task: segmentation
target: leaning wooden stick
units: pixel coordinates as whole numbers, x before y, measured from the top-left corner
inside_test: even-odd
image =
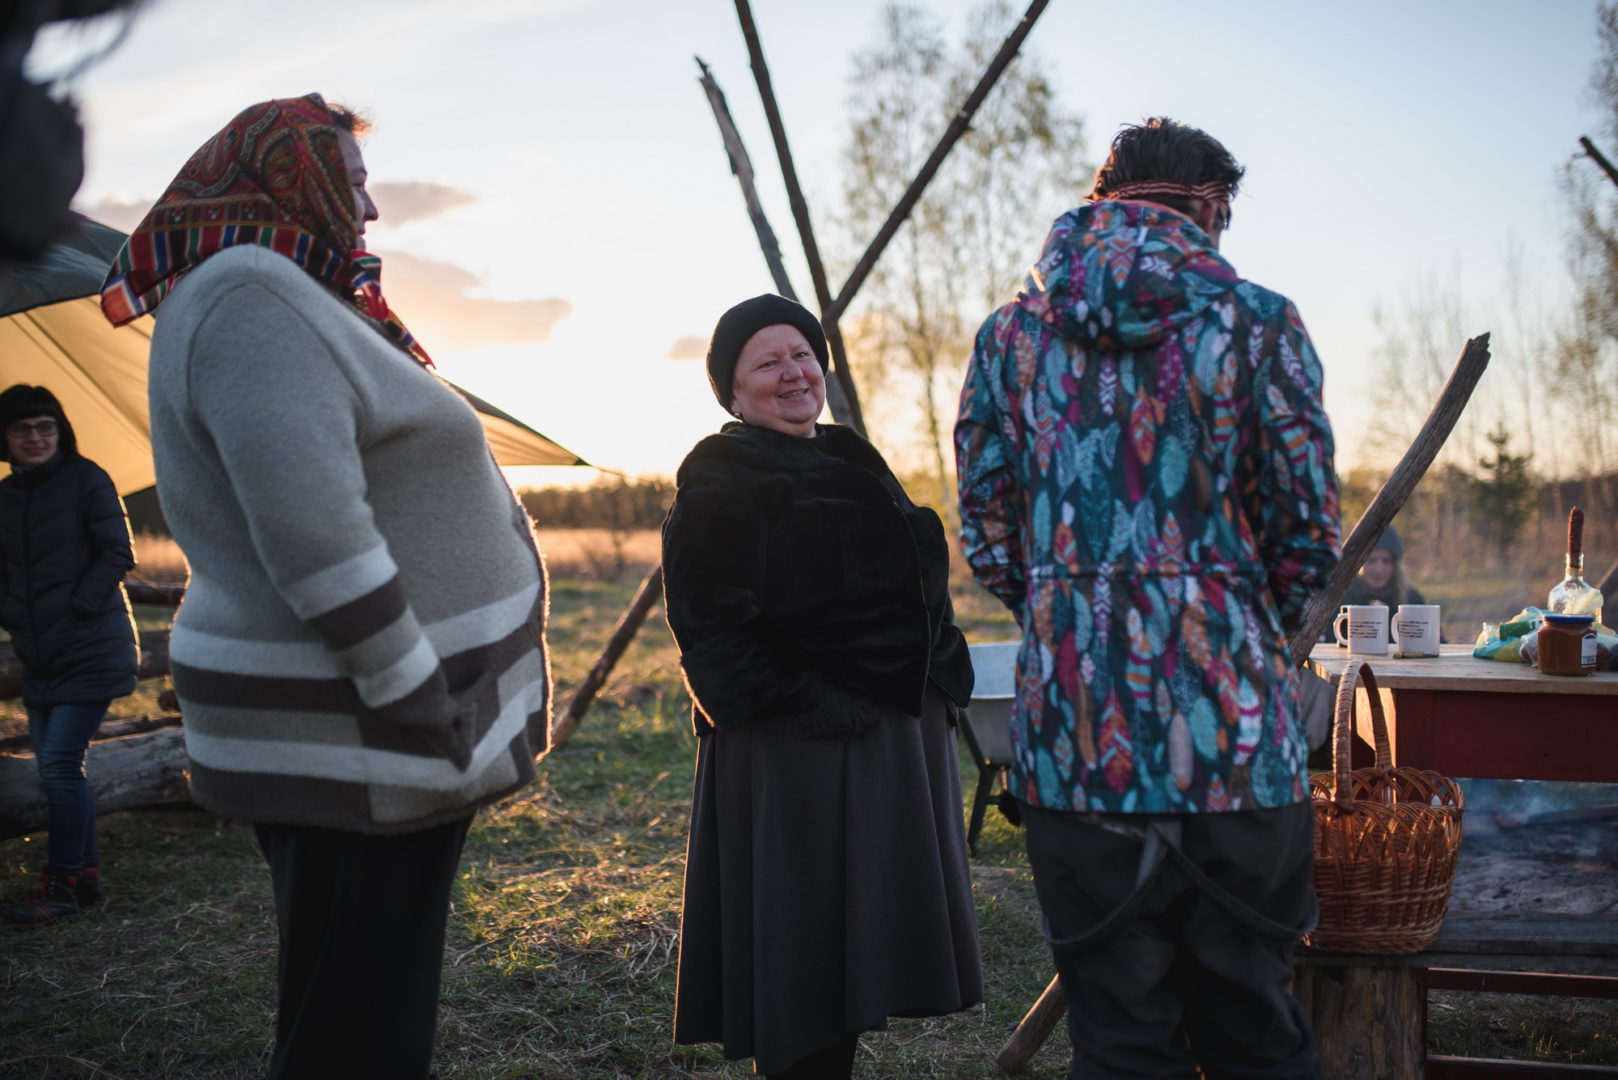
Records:
[[[662,569],[660,564],[648,573],[630,606],[621,617],[601,655],[575,694],[564,714],[553,723],[550,739],[550,748],[555,749],[565,746],[623,653],[662,594]]]
[[[841,384],[847,400],[849,425],[862,436],[867,435],[858,393],[849,366],[846,350],[837,320],[829,315],[832,303],[827,277],[795,166],[759,37],[748,0],[735,0],[735,5],[747,45],[752,70],[771,131],[795,223],[799,232],[831,354],[833,375]]]
[[[1422,479],[1464,410],[1489,361],[1489,333],[1484,333],[1468,341],[1445,387],[1409,449],[1378,492],[1343,545],[1342,559],[1305,608],[1298,634],[1290,642],[1291,660],[1301,667],[1315,643],[1333,617],[1353,578],[1381,535]]]
[[[1336,610],[1343,595],[1382,532],[1404,504],[1437,455],[1468,402],[1490,359],[1488,332],[1468,341],[1455,369],[1416,438],[1344,543],[1342,560],[1305,609],[1300,633],[1289,644],[1294,663],[1301,665]],[[1006,1072],[1020,1072],[1047,1038],[1067,1007],[1057,978],[1052,980],[995,1059]]]
[[[1601,152],[1587,136],[1581,136],[1579,141],[1586,154],[1597,164],[1614,184],[1618,184],[1618,170]]]
[[[906,219],[956,142],[969,129],[971,120],[1012,60],[1047,5],[1049,0],[1033,0],[1023,17],[1005,40],[978,83],[957,112],[931,154],[853,269],[839,294],[824,312],[828,321],[837,321],[845,312],[888,244]]]
[[[777,292],[793,300],[799,300],[787,274],[778,241],[765,213],[754,183],[754,172],[751,160],[728,108],[725,96],[707,65],[697,56],[697,62],[702,73],[700,81],[716,119],[732,170],[739,183],[747,209]],[[852,426],[852,413],[840,378],[834,377],[825,382],[827,404],[836,422]]]
[[[1058,977],[1053,977],[1040,997],[1030,1009],[996,1057],[996,1063],[1005,1072],[1015,1074],[1023,1071],[1033,1056],[1048,1038],[1065,1012],[1066,1004]]]
[[[799,299],[788,277],[777,238],[766,216],[755,186],[753,165],[729,110],[726,98],[708,66],[700,57],[695,57],[701,72],[699,81],[709,101],[730,161],[731,170],[738,180],[750,218],[777,291],[791,300]]]

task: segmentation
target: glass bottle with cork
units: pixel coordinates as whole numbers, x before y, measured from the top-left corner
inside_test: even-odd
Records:
[[[1592,615],[1595,623],[1602,623],[1603,595],[1599,589],[1585,581],[1582,576],[1583,564],[1582,537],[1584,514],[1580,507],[1576,506],[1571,509],[1568,517],[1566,562],[1564,579],[1550,590],[1547,605],[1548,612],[1569,615]]]

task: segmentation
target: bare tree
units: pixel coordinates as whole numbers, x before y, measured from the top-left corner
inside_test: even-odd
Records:
[[[919,432],[912,403],[901,418],[889,413],[871,418],[891,442],[922,449],[935,482],[937,504],[953,517],[953,473],[946,463],[953,403],[975,328],[994,306],[1011,297],[1053,217],[1076,203],[1089,178],[1080,119],[1062,109],[1037,57],[1024,50],[1009,68],[863,288],[846,325],[862,382],[888,390],[882,397],[920,404]],[[893,3],[880,10],[876,43],[855,55],[848,100],[850,127],[844,153],[843,248],[854,253],[885,219],[1018,16],[1004,0],[993,0],[974,13],[964,44],[951,48],[936,17],[920,6]]]
[[[1610,423],[1618,402],[1618,191],[1587,161],[1575,158],[1564,167],[1563,178],[1570,213],[1569,256],[1575,291],[1571,315],[1555,336],[1553,408],[1559,424],[1576,433],[1582,460],[1575,464],[1575,474],[1586,478],[1610,473],[1618,464]],[[1618,143],[1618,3],[1606,2],[1597,5],[1598,56],[1589,87],[1600,111],[1608,145]],[[1592,493],[1611,510],[1613,492],[1604,490]]]

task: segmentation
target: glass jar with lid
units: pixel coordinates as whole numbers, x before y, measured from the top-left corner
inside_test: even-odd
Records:
[[[1593,616],[1589,614],[1547,614],[1538,635],[1538,668],[1544,674],[1577,676],[1593,674],[1596,670],[1598,650]]]

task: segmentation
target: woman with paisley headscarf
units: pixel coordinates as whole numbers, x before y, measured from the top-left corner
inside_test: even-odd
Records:
[[[190,584],[171,636],[172,677],[184,711],[194,799],[214,812],[252,823],[272,874],[280,944],[274,1077],[425,1077],[430,1067],[449,892],[474,811],[527,783],[547,739],[548,673],[543,641],[544,575],[527,519],[498,470],[472,408],[432,373],[428,356],[382,299],[379,262],[360,248],[366,224],[377,217],[357,139],[369,125],[315,94],[252,105],[197,151],[132,235],[104,284],[102,308],[116,325],[156,309],[149,383],[155,467],[165,514],[192,567]]]

